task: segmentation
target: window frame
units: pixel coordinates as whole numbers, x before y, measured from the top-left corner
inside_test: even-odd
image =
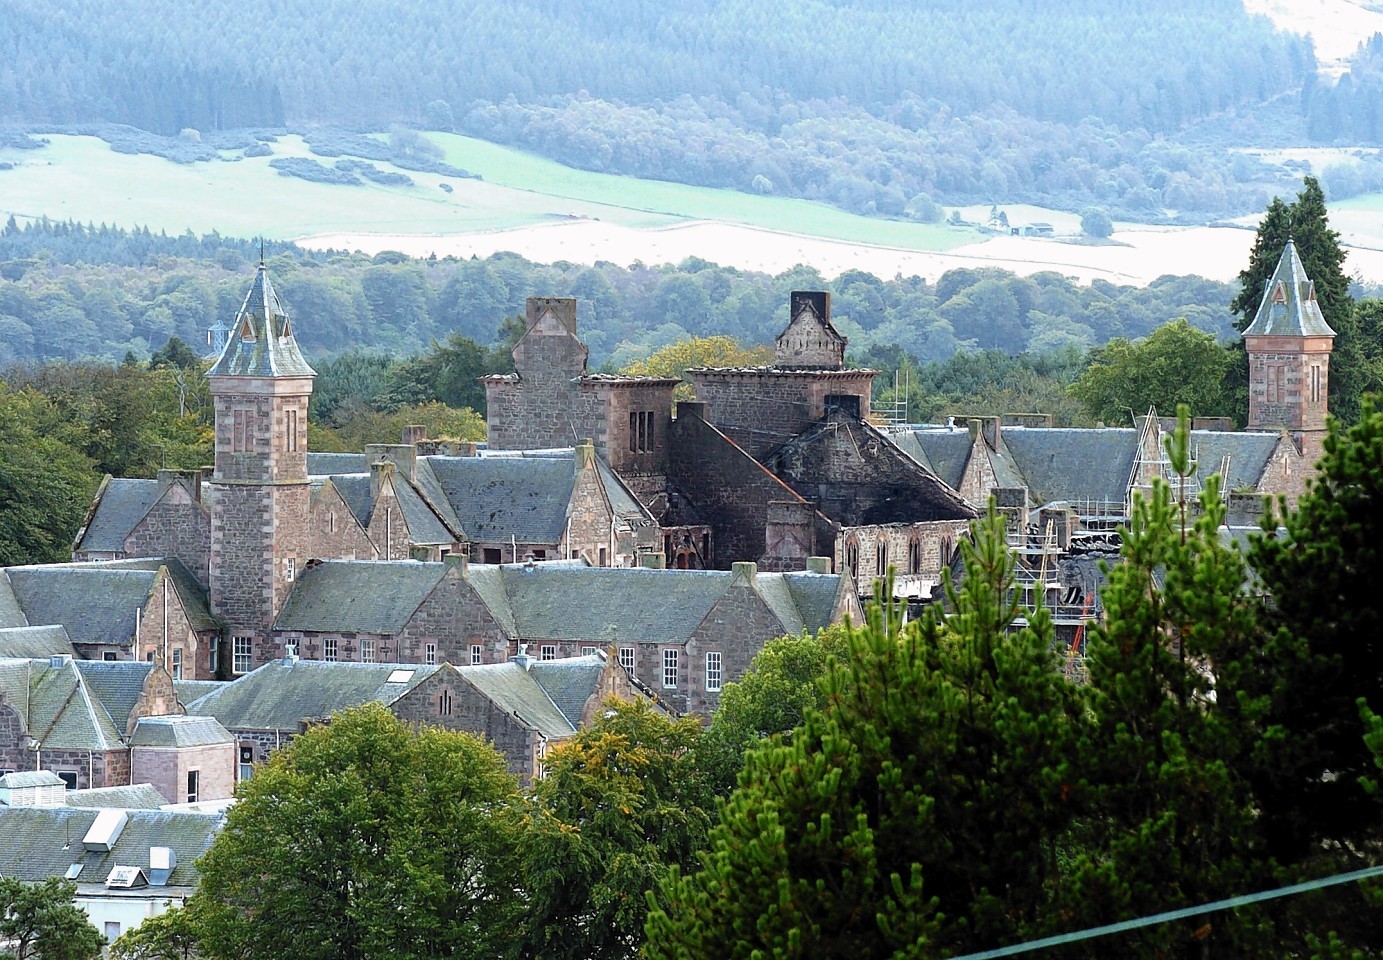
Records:
[[[675,648],[665,648],[663,652],[662,677],[662,688],[667,689],[678,689],[679,669],[679,651]]]
[[[251,672],[253,653],[253,637],[246,635],[232,636],[232,674],[241,675]]]
[[[705,688],[707,692],[719,692],[723,687],[723,657],[721,651],[707,651],[705,655],[706,663],[706,677]]]
[[[631,676],[634,674],[637,660],[637,652],[635,647],[631,646],[622,646],[618,648],[618,659],[619,665],[625,669]]]

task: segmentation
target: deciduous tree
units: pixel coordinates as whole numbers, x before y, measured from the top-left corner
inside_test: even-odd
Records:
[[[1223,382],[1231,360],[1212,335],[1193,328],[1184,318],[1162,325],[1144,340],[1132,342],[1119,337],[1091,352],[1089,366],[1069,389],[1093,419],[1110,424],[1128,424],[1130,408],[1136,416],[1144,414],[1151,406],[1169,412],[1185,402],[1197,415],[1218,415],[1226,412],[1228,402]]]
[[[0,877],[0,946],[4,951],[0,957],[12,957],[16,960],[94,960],[101,955],[105,941],[84,912],[73,903],[76,885],[54,877],[30,884],[17,879]]]

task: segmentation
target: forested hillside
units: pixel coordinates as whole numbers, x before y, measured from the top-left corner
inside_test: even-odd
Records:
[[[0,120],[39,129],[117,122],[161,134],[324,124],[377,131],[397,122],[466,132],[529,149],[582,168],[817,199],[865,213],[938,220],[941,204],[1020,200],[1075,210],[1094,202],[1130,220],[1202,219],[1251,212],[1300,175],[1224,149],[1238,145],[1272,145],[1350,133],[1377,139],[1376,123],[1333,121],[1347,95],[1319,87],[1310,42],[1246,14],[1239,0],[1143,2],[1082,0],[1056,5],[1027,0],[816,0],[804,3],[616,0],[598,5],[539,0],[364,5],[344,0],[211,0],[191,16],[149,21],[145,5],[131,0],[56,0],[40,8],[18,0],[0,0]],[[1357,191],[1383,184],[1383,171],[1367,164],[1341,185]]]
[[[945,360],[961,349],[988,349],[1012,355],[1071,347],[1083,351],[1117,337],[1140,338],[1171,317],[1186,316],[1198,327],[1222,336],[1231,333],[1228,305],[1235,288],[1200,278],[1162,278],[1145,288],[1097,282],[1084,287],[1054,272],[1023,278],[996,268],[950,271],[933,284],[915,276],[884,281],[861,271],[848,271],[830,283],[806,266],[774,276],[689,259],[678,266],[537,264],[507,253],[480,260],[412,260],[399,254],[318,254],[275,243],[266,249],[275,286],[299,322],[299,338],[314,360],[358,349],[413,353],[455,332],[485,345],[504,338],[503,321],[521,313],[528,295],[579,296],[581,333],[591,350],[592,364],[618,367],[686,336],[731,335],[746,345],[769,344],[785,324],[789,291],[796,289],[832,289],[834,319],[861,358],[876,348],[904,351],[920,361]],[[0,364],[56,359],[146,357],[174,335],[191,344],[205,344],[207,327],[233,318],[246,291],[259,248],[248,241],[41,222],[23,227],[13,220],[0,230]]]

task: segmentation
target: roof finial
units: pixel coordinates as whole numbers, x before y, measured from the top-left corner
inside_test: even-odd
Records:
[[[260,267],[265,268],[265,243],[263,235],[259,238],[260,252]]]

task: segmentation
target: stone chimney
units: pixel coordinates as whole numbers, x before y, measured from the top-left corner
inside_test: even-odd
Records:
[[[396,468],[394,463],[384,460],[370,463],[371,477],[371,502],[377,501],[386,480],[392,477]]]
[[[820,574],[829,574],[831,571],[831,558],[819,556],[807,557],[807,571],[811,573]]]
[[[402,430],[401,444],[415,446],[427,439],[427,431],[425,427],[421,425],[405,425]]]
[[[372,464],[381,460],[393,463],[410,482],[416,482],[416,469],[417,449],[415,445],[397,444],[368,444],[365,448],[365,453],[368,461]]]
[[[185,482],[195,501],[200,502],[201,496],[201,490],[202,470],[195,470],[160,469],[157,473],[157,488],[160,494],[174,483],[181,479]]]
[[[757,564],[752,561],[737,561],[732,564],[732,585],[741,581],[751,586],[756,582],[757,572]]]
[[[595,449],[593,440],[587,438],[574,448],[574,461],[576,473],[580,475],[584,470],[595,468]]]
[[[703,401],[679,400],[676,404],[676,412],[679,419],[684,416],[688,416],[707,421],[707,404]]]
[[[638,555],[638,566],[642,568],[653,569],[664,569],[666,564],[665,558],[663,554],[659,552],[643,552]]]
[[[464,552],[454,552],[446,555],[443,561],[447,575],[466,579],[468,572],[468,558]]]
[[[532,328],[545,311],[550,309],[563,326],[574,336],[577,331],[577,299],[561,297],[528,297],[526,301],[526,322],[528,330]]]

